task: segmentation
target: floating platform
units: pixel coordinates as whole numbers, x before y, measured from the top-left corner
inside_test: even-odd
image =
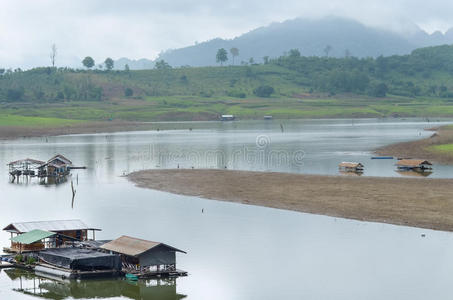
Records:
[[[390,156],[374,156],[376,157],[371,157],[371,159],[394,159],[394,157]]]
[[[159,271],[152,271],[144,273],[129,273],[125,274],[133,275],[137,276],[138,279],[149,279],[159,277],[176,277],[187,276],[189,272],[177,269],[175,270],[169,271],[165,270]]]
[[[51,276],[63,279],[82,279],[95,278],[116,277],[122,275],[118,270],[114,269],[100,270],[75,270],[63,268],[55,266],[48,264],[41,263],[34,267],[34,271],[38,273],[51,275]]]
[[[11,268],[15,266],[11,263],[7,262],[0,262],[0,269]]]

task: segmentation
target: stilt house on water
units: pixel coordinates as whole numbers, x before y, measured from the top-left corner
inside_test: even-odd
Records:
[[[72,165],[72,161],[71,161],[62,155],[61,154],[57,154],[39,167],[39,171],[38,174],[42,176],[49,176],[53,177],[62,176],[69,174],[70,168]]]
[[[153,276],[161,274],[172,276],[173,275],[186,275],[186,272],[182,271],[176,269],[176,252],[186,253],[186,252],[160,242],[149,241],[128,236],[122,236],[117,239],[103,245],[99,248],[115,253],[120,254],[122,258],[122,267],[123,271],[132,274],[136,274],[142,278],[149,276]]]
[[[51,178],[62,179],[69,174],[71,169],[84,169],[85,167],[72,167],[72,161],[60,154],[57,154],[46,162],[38,160],[28,158],[11,162],[8,165],[9,169],[9,173],[13,178],[13,182],[21,176],[33,177],[37,177],[41,179],[46,178]]]
[[[11,244],[10,248],[3,248],[7,252],[14,252],[35,251],[44,249],[46,246],[50,247],[58,247],[65,244],[66,242],[79,241],[84,241],[88,240],[88,232],[92,231],[92,239],[95,240],[95,232],[100,230],[100,229],[89,227],[80,220],[55,220],[53,221],[44,221],[30,222],[12,223],[6,226],[3,230],[11,233]],[[42,240],[48,239],[47,243]]]
[[[403,159],[398,161],[396,165],[399,170],[410,170],[422,172],[432,170],[432,165],[429,161],[425,160],[411,159]]]
[[[343,172],[355,172],[359,173],[363,172],[365,166],[360,163],[354,162],[343,162],[339,164],[339,170]]]
[[[46,163],[42,161],[29,158],[25,158],[27,159],[18,160],[11,162],[8,164],[9,170],[9,174],[14,177],[22,175],[29,176],[33,176],[37,174],[38,172],[39,167]]]

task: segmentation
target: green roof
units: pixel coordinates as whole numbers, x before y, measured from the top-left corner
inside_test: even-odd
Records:
[[[56,233],[51,232],[37,229],[25,233],[17,236],[16,236],[10,239],[11,241],[23,244],[31,244],[37,242],[41,240],[55,235]]]

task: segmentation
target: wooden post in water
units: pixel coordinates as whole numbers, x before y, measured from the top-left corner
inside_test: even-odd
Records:
[[[72,197],[71,209],[72,207],[73,209],[75,194],[76,196],[76,190],[74,188],[73,181],[71,180]]]

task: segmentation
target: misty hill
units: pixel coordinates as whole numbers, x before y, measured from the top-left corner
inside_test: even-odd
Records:
[[[279,57],[290,49],[298,48],[303,56],[322,56],[326,55],[325,49],[328,44],[332,47],[328,54],[334,57],[344,57],[347,51],[351,56],[362,57],[377,57],[381,55],[386,56],[398,54],[408,54],[416,48],[453,43],[453,30],[449,30],[445,35],[440,32],[436,32],[431,35],[418,28],[414,33],[406,35],[398,34],[387,30],[372,28],[352,20],[334,17],[315,20],[299,19],[290,20],[280,23],[274,23],[268,26],[256,29],[230,40],[221,39],[219,38],[187,47],[163,52],[158,58],[166,61],[173,66],[203,66],[216,65],[215,54],[220,47],[228,50],[234,47],[239,48],[239,57],[235,58],[235,63],[248,62],[251,57],[256,62],[262,62],[264,56]],[[233,63],[229,52],[229,64]]]
[[[141,58],[143,59],[134,60],[126,58],[120,58],[114,62],[115,69],[120,70],[124,70],[126,65],[128,65],[130,69],[135,70],[147,69],[151,69],[154,67],[154,63],[152,60]]]

